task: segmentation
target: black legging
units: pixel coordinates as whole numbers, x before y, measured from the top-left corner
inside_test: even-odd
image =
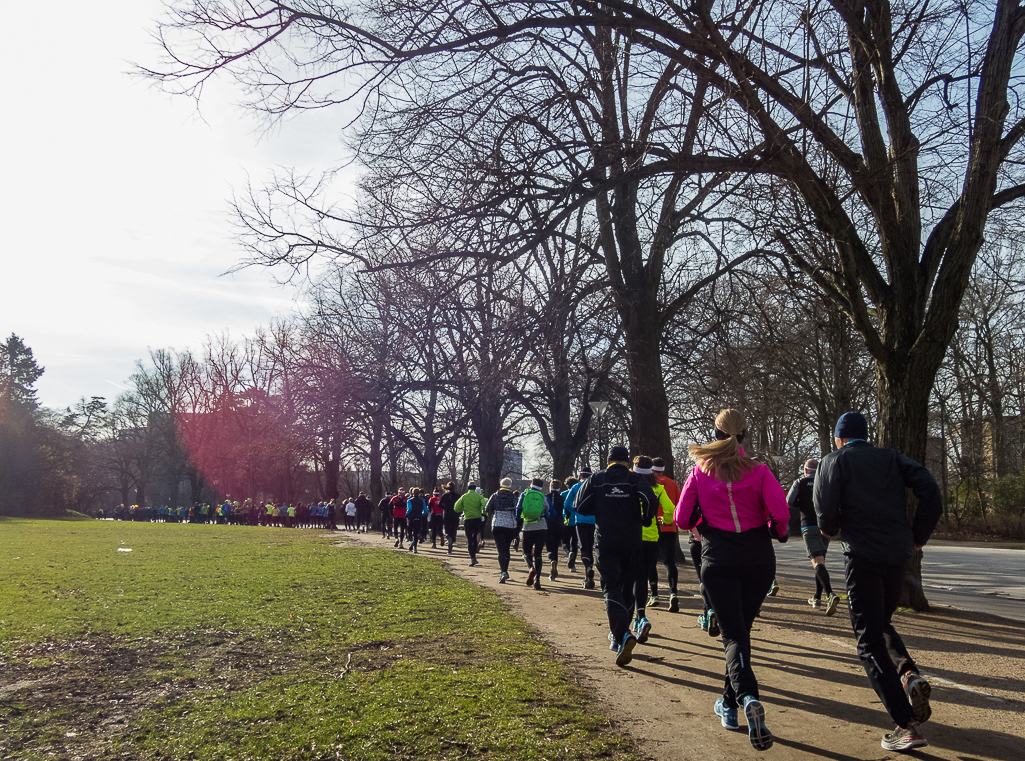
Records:
[[[646,612],[646,588],[648,579],[654,574],[657,580],[657,562],[659,551],[659,543],[655,541],[642,541],[641,570],[634,582],[634,592],[638,619],[644,616]]]
[[[492,531],[498,556],[499,567],[501,572],[508,572],[509,565],[511,554],[510,548],[513,541],[518,535],[518,529],[514,527],[499,527],[493,526]]]
[[[535,529],[523,531],[523,551],[528,559],[528,567],[535,569],[539,575],[542,571],[542,567],[544,552],[546,548],[546,536],[548,532],[544,529]]]
[[[458,531],[459,522],[459,518],[458,514],[444,515],[444,528],[448,543],[450,548],[454,547]]]
[[[444,540],[444,518],[443,514],[432,514],[430,518],[430,537],[432,544],[435,544],[439,537]]]
[[[547,551],[548,559],[551,562],[558,562],[559,556],[559,549],[563,534],[563,527],[561,523],[553,526],[547,526],[545,543]]]
[[[576,526],[580,554],[580,558],[584,565],[586,577],[593,580],[594,572],[594,546],[595,524],[579,523]]]
[[[394,534],[397,541],[400,544],[404,543],[406,536],[406,517],[395,516],[393,519],[394,521]]]
[[[422,531],[421,532],[422,518],[415,518],[407,516],[406,520],[408,533],[411,544],[411,548],[416,549],[419,543]]]
[[[737,708],[745,696],[758,697],[758,685],[751,666],[751,653],[750,632],[755,618],[768,592],[769,587],[775,576],[775,563],[760,565],[704,565],[701,574],[703,585],[720,628],[726,659],[726,675],[723,697],[725,708]]]
[[[478,540],[483,524],[483,518],[464,519],[464,532],[467,542],[467,549],[471,560],[476,560],[476,556],[478,551]]]
[[[690,553],[698,578],[699,584],[699,592],[702,598],[703,604],[703,614],[707,615],[710,605],[702,580],[701,571],[702,564],[701,562],[702,546],[700,541],[691,541],[689,545]]]
[[[670,594],[676,596],[678,588],[678,570],[676,562],[676,553],[678,546],[677,531],[664,531],[659,533],[658,546],[658,554],[662,564],[666,567]],[[652,597],[658,595],[658,576],[657,563],[650,565],[648,578]]]

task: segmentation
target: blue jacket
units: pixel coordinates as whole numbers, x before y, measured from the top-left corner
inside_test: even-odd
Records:
[[[566,525],[571,526],[578,524],[595,524],[595,519],[594,515],[581,515],[575,511],[576,502],[580,489],[584,482],[579,482],[563,493],[564,499],[564,508],[566,516]]]

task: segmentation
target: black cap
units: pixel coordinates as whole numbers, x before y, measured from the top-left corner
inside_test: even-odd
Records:
[[[624,446],[617,445],[612,447],[609,452],[608,460],[609,462],[616,461],[629,461],[630,457],[628,449]]]

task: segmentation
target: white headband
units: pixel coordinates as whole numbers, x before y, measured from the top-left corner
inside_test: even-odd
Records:
[[[652,466],[652,471],[662,473],[660,472],[664,472],[665,468],[664,466]]]
[[[640,474],[652,474],[652,468],[640,468],[635,466],[633,469],[634,472]]]

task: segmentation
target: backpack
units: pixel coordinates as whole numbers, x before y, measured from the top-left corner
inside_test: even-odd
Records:
[[[538,521],[544,513],[545,507],[545,500],[543,495],[538,491],[534,489],[529,489],[523,493],[522,499],[521,512],[525,523],[534,523]]]

